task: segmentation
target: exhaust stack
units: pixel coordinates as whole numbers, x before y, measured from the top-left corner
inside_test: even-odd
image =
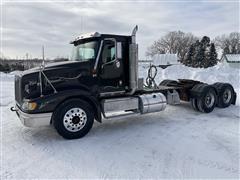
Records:
[[[138,29],[138,26],[136,25],[132,32],[131,38],[132,36],[132,41],[129,47],[129,82],[130,90],[129,94],[131,95],[134,94],[137,89],[138,85],[138,45],[136,43],[136,33]]]
[[[138,30],[138,26],[136,25],[132,32],[132,36],[131,34],[132,38],[132,44],[136,44],[136,33]]]

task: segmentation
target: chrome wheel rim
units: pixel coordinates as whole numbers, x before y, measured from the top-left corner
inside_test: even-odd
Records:
[[[214,105],[215,99],[214,95],[212,93],[208,93],[205,98],[205,105],[209,108],[210,108]]]
[[[230,102],[232,96],[231,91],[230,89],[226,89],[223,94],[223,102],[226,104]]]
[[[85,111],[83,109],[79,108],[73,108],[69,110],[65,113],[63,120],[64,127],[69,131],[74,132],[80,131],[85,125],[87,120],[87,116]]]

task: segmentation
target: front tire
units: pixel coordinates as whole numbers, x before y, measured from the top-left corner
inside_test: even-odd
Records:
[[[58,107],[54,113],[53,120],[53,124],[58,133],[63,137],[67,139],[75,139],[80,138],[84,136],[89,132],[93,125],[94,119],[94,117],[92,109],[90,105],[86,102],[82,100],[78,99],[71,99],[64,102]]]

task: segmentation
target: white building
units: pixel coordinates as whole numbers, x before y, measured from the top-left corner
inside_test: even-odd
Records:
[[[240,70],[240,54],[224,54],[221,59],[221,63],[222,62],[229,65],[229,66],[235,68],[239,68]]]
[[[179,59],[177,55],[178,54],[157,54],[153,56],[153,63],[155,66],[159,66],[160,67],[165,68],[172,65],[176,65],[180,64]]]

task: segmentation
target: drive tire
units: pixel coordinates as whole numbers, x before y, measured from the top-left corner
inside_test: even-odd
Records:
[[[204,87],[203,87],[199,98],[197,98],[197,107],[199,110],[200,111],[205,113],[209,113],[213,111],[217,103],[217,97],[215,89],[212,86],[208,85],[204,85]]]
[[[67,139],[77,139],[83,137],[89,132],[93,125],[94,119],[94,117],[92,109],[90,105],[86,102],[82,100],[78,99],[71,99],[66,101],[59,105],[55,111],[53,117],[53,124],[58,133],[64,138]]]
[[[234,90],[232,86],[233,85],[231,85],[227,83],[216,83],[212,85],[216,88],[218,95],[218,100],[217,107],[221,108],[225,108],[230,106],[234,100]]]
[[[190,100],[192,108],[197,111],[199,111],[197,103],[197,99],[195,98],[191,98]]]

